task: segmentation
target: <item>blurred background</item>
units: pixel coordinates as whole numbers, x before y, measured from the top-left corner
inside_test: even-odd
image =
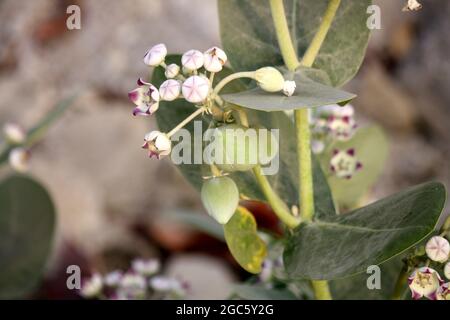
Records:
[[[132,118],[132,105],[127,98],[127,92],[134,88],[137,77],[147,74],[141,59],[148,47],[164,41],[171,53],[183,52],[193,48],[203,51],[214,45],[220,45],[216,1],[204,0],[136,0],[131,1],[83,0],[36,0],[32,1],[0,0],[0,125],[10,120],[29,128],[61,99],[80,93],[74,105],[50,130],[43,141],[33,148],[30,172],[49,189],[58,212],[58,225],[55,245],[42,287],[31,297],[50,298],[77,298],[76,293],[65,289],[66,267],[71,264],[80,265],[85,275],[94,270],[104,272],[127,267],[133,257],[159,257],[163,263],[165,273],[185,279],[190,284],[189,298],[225,298],[229,296],[232,284],[248,276],[234,263],[224,243],[167,218],[170,213],[178,211],[203,212],[198,194],[182,177],[168,159],[161,161],[149,160],[140,148],[144,133],[156,128],[153,118]],[[359,95],[354,104],[360,122],[376,122],[386,130],[391,146],[387,168],[372,193],[371,200],[393,193],[408,186],[431,180],[440,180],[450,187],[449,153],[450,149],[450,37],[450,2],[443,0],[423,0],[423,10],[415,13],[403,13],[404,0],[376,0],[382,11],[382,29],[373,31],[366,59],[357,77],[346,88]],[[66,8],[72,4],[81,6],[81,30],[68,31],[66,27]]]

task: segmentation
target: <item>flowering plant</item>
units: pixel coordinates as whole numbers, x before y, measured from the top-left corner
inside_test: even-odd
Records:
[[[405,256],[406,268],[395,266],[399,281],[391,280],[392,297],[398,298],[408,282],[414,297],[448,298],[448,287],[434,269],[418,264],[417,246],[434,232],[444,206],[446,194],[443,184],[432,182],[410,188],[366,206],[358,208],[362,197],[377,178],[387,154],[387,142],[381,130],[375,127],[358,128],[350,102],[357,96],[337,88],[351,79],[361,65],[370,33],[366,25],[366,12],[371,0],[321,1],[306,0],[297,2],[277,0],[260,1],[219,0],[219,8],[223,48],[213,47],[204,51],[191,50],[181,55],[169,55],[165,45],[159,44],[149,49],[143,63],[155,68],[149,82],[139,79],[137,89],[130,92],[129,97],[137,105],[132,114],[146,116],[155,114],[160,129],[145,135],[143,147],[151,157],[160,158],[170,155],[190,182],[199,189],[205,209],[223,227],[226,241],[236,261],[246,270],[270,281],[269,288],[274,289],[276,283],[301,297],[309,290],[313,298],[326,299],[345,297],[342,292],[359,292],[364,297],[357,278],[371,266],[387,266],[396,261],[396,256]],[[253,213],[247,209],[242,201],[250,199],[267,202],[284,227],[282,240],[270,233],[261,236]],[[426,247],[429,259],[443,264],[448,258],[448,223],[439,238],[432,238]],[[207,148],[215,150],[204,157],[199,157],[195,145],[196,134],[209,137]],[[277,172],[267,171],[267,165],[278,160]],[[258,134],[262,129],[274,130],[264,138]],[[269,266],[278,267],[276,281]],[[183,140],[174,147],[172,140]],[[252,130],[257,138],[250,140]]]

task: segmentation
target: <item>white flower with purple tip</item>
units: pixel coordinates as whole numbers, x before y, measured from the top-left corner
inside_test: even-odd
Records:
[[[138,115],[147,116],[152,114],[158,110],[160,97],[158,89],[153,85],[144,81],[140,78],[137,83],[139,87],[128,94],[129,98],[137,107],[133,111],[134,116]]]
[[[352,137],[356,130],[357,126],[355,121],[353,117],[347,116],[338,117],[334,116],[330,116],[328,119],[328,128],[333,138],[338,139],[336,140],[344,141],[348,140]]]
[[[121,280],[123,276],[123,272],[121,271],[114,271],[109,273],[104,277],[104,281],[105,285],[112,287],[115,287],[119,285]]]
[[[183,67],[191,71],[200,69],[203,66],[204,62],[204,54],[197,50],[190,50],[183,54],[181,61],[182,61],[182,63]]]
[[[150,276],[156,273],[160,270],[160,263],[158,260],[154,259],[150,259],[146,260],[142,259],[137,259],[132,262],[132,269],[136,272],[144,276]]]
[[[449,259],[450,251],[450,244],[448,240],[440,236],[433,236],[427,243],[425,248],[426,250],[427,255],[431,260],[442,263],[447,261]]]
[[[3,130],[5,138],[11,143],[14,144],[21,144],[25,142],[26,138],[26,133],[21,126],[17,125],[19,124],[8,122],[10,123],[6,123],[3,127]]]
[[[333,152],[333,155],[330,161],[330,169],[336,177],[350,179],[354,175],[356,171],[360,170],[362,168],[362,164],[356,159],[355,154],[355,149],[349,149],[345,151],[335,149]]]
[[[18,172],[23,173],[27,172],[29,170],[29,166],[30,152],[27,150],[21,147],[17,147],[17,148],[12,149],[8,157],[9,163],[12,168]]]
[[[84,282],[80,291],[80,293],[83,297],[88,298],[92,298],[96,297],[101,294],[103,287],[103,282],[102,278],[100,274],[95,273],[95,274]]]
[[[180,67],[176,64],[171,64],[167,66],[165,72],[165,76],[170,79],[173,78],[174,78],[178,75],[180,71]]]
[[[417,269],[413,272],[408,279],[408,284],[410,289],[412,293],[412,298],[416,300],[425,297],[431,300],[437,300],[437,293],[440,287],[443,283],[443,281],[435,270],[428,267],[423,267],[419,269]]]
[[[166,134],[159,131],[152,131],[145,135],[145,142],[142,148],[148,150],[149,156],[150,158],[154,157],[160,159],[165,156],[169,155],[171,151],[171,140]]]
[[[118,296],[125,297],[129,299],[136,299],[143,298],[145,295],[147,284],[146,279],[142,275],[130,273],[126,273],[122,278],[120,282],[119,288],[119,292]]]
[[[209,49],[204,53],[204,66],[207,71],[214,72],[220,72],[223,68],[224,65],[227,61],[227,56],[225,52],[221,49],[217,47],[213,47]]]
[[[181,90],[181,85],[179,81],[171,79],[164,81],[161,85],[159,91],[160,99],[163,100],[168,101],[172,101],[176,99],[180,96]]]
[[[438,290],[437,295],[437,300],[445,300],[449,301],[450,299],[450,282],[448,283],[446,283],[442,284]]]
[[[198,76],[194,75],[185,80],[182,86],[182,94],[186,100],[192,103],[199,103],[205,101],[208,96],[210,89],[210,84],[208,79],[202,76]]]
[[[163,44],[157,44],[151,48],[147,51],[144,57],[144,63],[149,66],[158,66],[162,63],[163,63],[165,58],[167,54],[167,49],[165,45]]]

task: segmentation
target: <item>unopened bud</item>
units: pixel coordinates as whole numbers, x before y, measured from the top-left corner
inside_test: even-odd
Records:
[[[165,72],[165,76],[170,79],[173,78],[174,78],[178,75],[180,71],[180,67],[176,64],[171,64],[167,66]]]
[[[278,92],[284,90],[285,80],[282,74],[276,69],[272,67],[265,67],[258,69],[255,73],[255,79],[262,90],[269,92]]]
[[[223,176],[219,177],[215,177],[204,182],[201,191],[201,196],[202,202],[209,215],[213,217],[219,224],[226,224],[234,214],[238,206],[239,200],[239,191],[234,181],[228,177]]]

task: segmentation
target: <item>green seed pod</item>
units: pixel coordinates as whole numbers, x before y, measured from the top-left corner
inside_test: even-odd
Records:
[[[262,90],[269,92],[278,92],[283,90],[284,86],[285,80],[282,74],[276,69],[272,67],[266,67],[258,69],[255,73],[255,79]]]
[[[204,182],[201,191],[201,196],[202,202],[209,215],[213,217],[219,224],[226,224],[234,214],[238,206],[239,200],[239,191],[234,181],[230,178],[225,176],[215,177]]]

